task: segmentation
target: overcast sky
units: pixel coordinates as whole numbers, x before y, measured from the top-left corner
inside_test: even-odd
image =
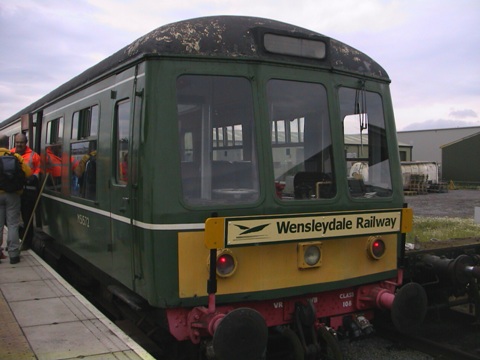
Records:
[[[310,29],[344,42],[366,53],[384,67],[392,80],[391,88],[397,126],[397,130],[474,126],[480,126],[480,0],[474,0],[257,0],[173,0],[0,0],[0,121],[6,119],[65,82],[155,28],[173,22],[190,18],[213,15],[244,15],[271,18]]]

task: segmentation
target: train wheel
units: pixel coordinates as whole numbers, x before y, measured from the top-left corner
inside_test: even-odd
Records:
[[[339,345],[338,341],[332,333],[328,329],[322,326],[318,330],[317,335],[318,333],[318,340],[321,346],[321,359],[326,360],[343,360],[343,355]]]
[[[264,360],[266,350],[268,341],[268,329],[264,319],[258,311],[248,308],[238,308],[231,311],[221,320],[214,333],[213,338],[213,348],[216,360],[243,360],[247,359],[258,360]]]
[[[291,329],[287,327],[278,327],[276,333],[269,336],[267,351],[267,360],[304,360],[305,353],[303,347],[299,338],[295,332]]]

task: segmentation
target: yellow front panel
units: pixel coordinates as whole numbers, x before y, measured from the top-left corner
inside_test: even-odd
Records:
[[[368,254],[366,247],[369,237],[365,236],[352,238],[322,239],[322,263],[320,267],[302,270],[298,269],[297,260],[297,243],[286,243],[267,245],[230,248],[238,260],[238,267],[236,273],[228,278],[218,278],[218,294],[242,293],[260,291],[331,282],[369,275],[396,269],[397,259],[397,253],[396,234],[381,236],[387,246],[385,256],[378,260],[372,259]],[[189,233],[179,233],[178,243],[179,269],[179,297],[184,298],[196,296],[206,296],[206,286],[208,275],[207,263],[209,252],[205,245],[203,232],[193,232]]]

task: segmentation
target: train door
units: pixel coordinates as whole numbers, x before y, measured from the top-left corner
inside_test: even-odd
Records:
[[[113,120],[111,146],[112,171],[111,182],[111,246],[113,265],[112,269],[117,279],[130,288],[134,286],[133,282],[135,270],[134,260],[136,251],[134,247],[134,234],[133,221],[135,205],[135,196],[134,189],[135,175],[132,170],[135,150],[133,144],[139,142],[134,139],[139,133],[133,130],[138,127],[141,114],[142,102],[142,92],[138,89],[143,89],[144,81],[143,76],[137,76],[136,69],[130,69],[117,76],[117,85],[112,92]]]

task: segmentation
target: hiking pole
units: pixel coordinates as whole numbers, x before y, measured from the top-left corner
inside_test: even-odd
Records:
[[[28,232],[28,230],[33,220],[34,215],[39,202],[49,176],[49,173],[46,173],[46,175],[36,199],[35,204],[30,217],[27,225],[24,230],[24,233],[22,239],[20,248],[20,252],[22,251],[24,243],[25,238]]]

